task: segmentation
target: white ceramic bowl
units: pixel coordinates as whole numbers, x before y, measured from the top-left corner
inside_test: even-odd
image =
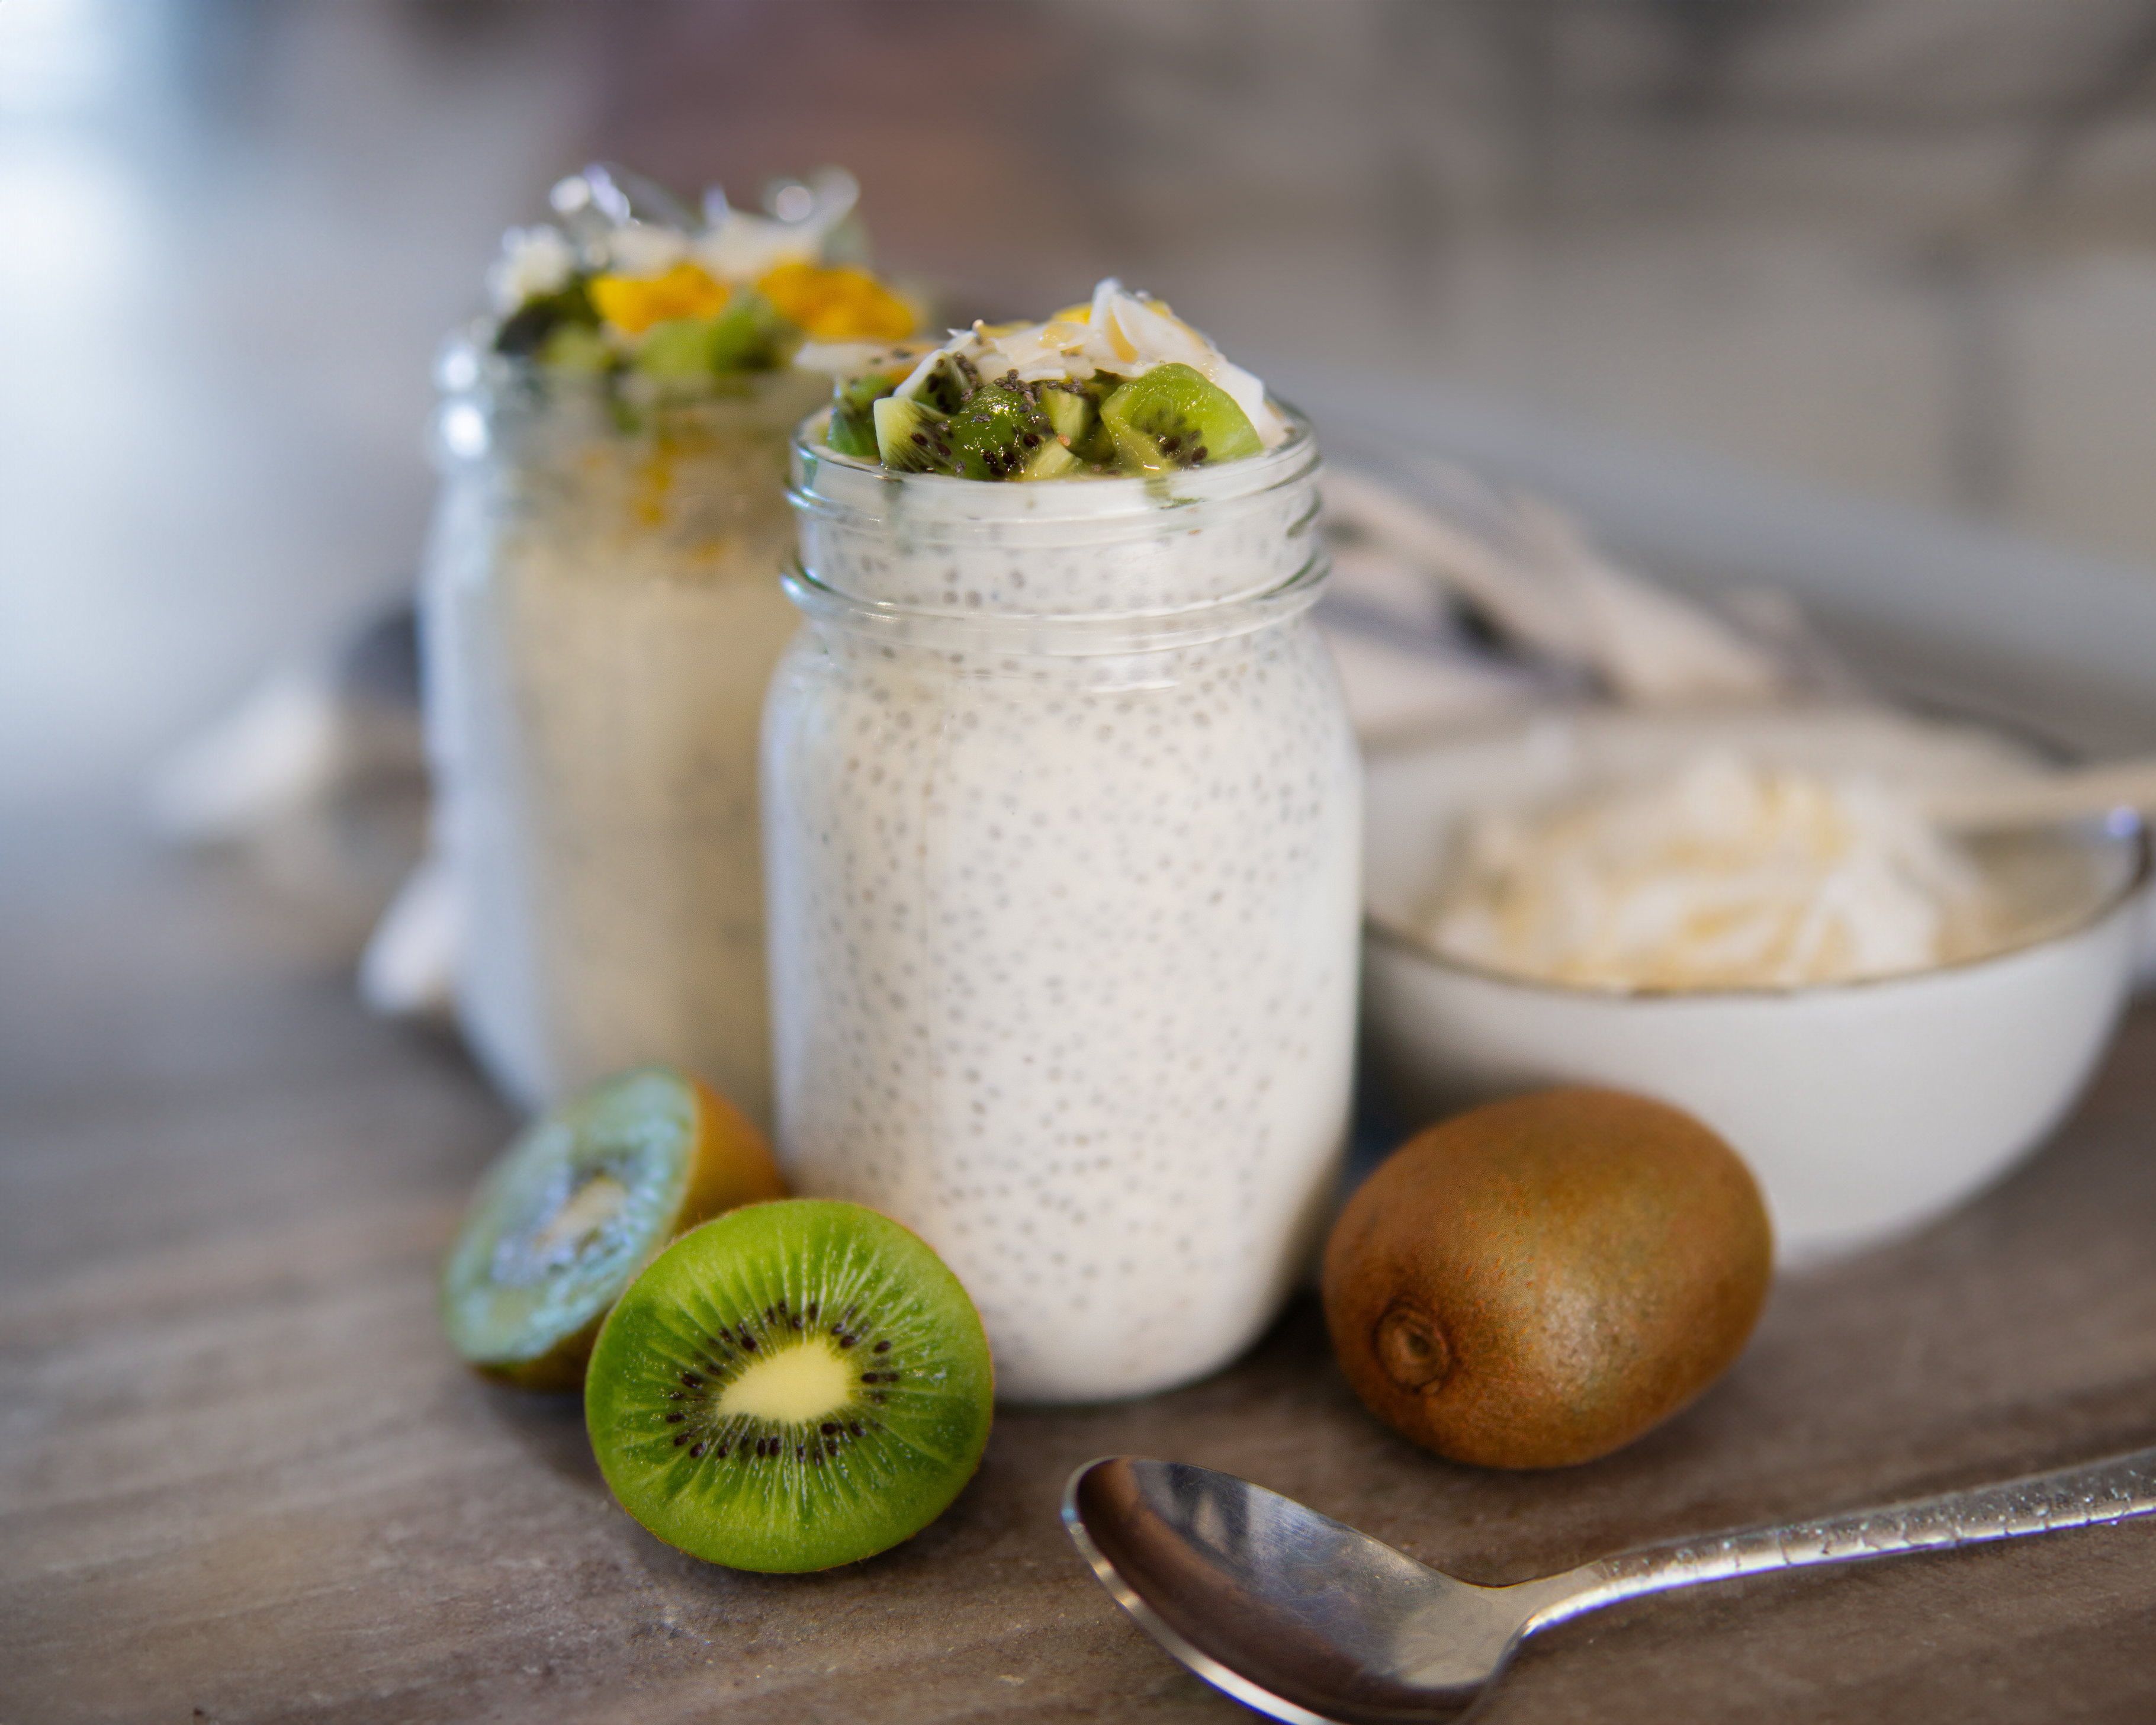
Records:
[[[2107,1043],[2127,996],[2150,861],[2146,833],[2090,827],[1987,840],[1984,860],[2033,909],[2027,936],[1999,952],[1900,978],[1787,988],[1625,993],[1509,978],[1441,955],[1415,931],[1433,896],[1454,823],[1466,810],[1536,803],[1573,788],[1664,775],[1710,737],[1770,764],[1833,772],[1859,765],[1890,781],[1935,784],[2037,769],[2026,752],[1990,734],[1863,707],[1675,716],[1593,713],[1379,752],[1368,762],[1365,1029],[1380,1080],[1409,1107],[1435,1115],[1500,1095],[1561,1082],[1590,1082],[1650,1094],[1690,1111],[1717,1128],[1748,1160],[1763,1186],[1784,1262],[1815,1259],[1904,1232],[1972,1194],[2043,1141],[2071,1106]]]

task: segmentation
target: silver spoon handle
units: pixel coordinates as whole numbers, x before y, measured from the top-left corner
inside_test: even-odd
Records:
[[[1979,830],[2028,826],[2108,813],[2121,807],[2156,812],[2156,760],[2144,759],[2109,762],[2070,771],[2032,775],[1989,785],[1928,791],[1919,795],[1920,804],[1933,822],[1953,829]]]
[[[1535,1620],[1537,1628],[1638,1594],[1787,1568],[1846,1562],[2035,1535],[2156,1513],[2156,1449],[2148,1449],[2086,1465],[1903,1504],[1642,1548],[1585,1564],[1563,1579],[1575,1584]]]

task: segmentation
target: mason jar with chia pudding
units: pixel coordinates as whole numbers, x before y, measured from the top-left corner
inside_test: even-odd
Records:
[[[536,1108],[620,1067],[661,1060],[703,1076],[755,1118],[769,1119],[770,1082],[757,773],[757,729],[768,672],[799,622],[778,583],[793,542],[783,483],[791,428],[832,390],[830,374],[798,363],[806,341],[901,335],[912,314],[861,271],[824,266],[813,255],[852,202],[851,181],[826,179],[796,222],[722,213],[716,223],[669,225],[630,203],[620,172],[593,168],[555,188],[564,224],[513,234],[496,277],[498,319],[446,353],[436,442],[444,480],[424,582],[429,732],[437,783],[437,834],[459,922],[458,1015],[479,1059],[511,1100]]]
[[[1050,361],[1001,367],[1034,351],[1007,332],[977,331],[963,400],[914,375],[915,403],[875,413],[884,459],[844,453],[844,434],[812,420],[793,451],[801,557],[788,589],[809,622],[773,675],[762,767],[781,1157],[799,1190],[860,1200],[914,1227],[947,1259],[982,1311],[1004,1397],[1046,1402],[1137,1395],[1204,1375],[1241,1352],[1279,1311],[1327,1213],[1348,1118],[1359,901],[1359,762],[1327,655],[1306,615],[1329,571],[1317,526],[1318,455],[1306,424],[1261,403],[1270,446],[1239,431],[1238,459],[1143,465],[1190,416],[1135,416],[1153,441],[1116,443],[1065,403],[1028,417],[1056,388]],[[1079,457],[1045,482],[989,483],[1054,443]],[[1158,354],[1113,354],[1117,385],[1157,367]],[[1096,371],[1091,398],[1096,419],[1117,418]]]

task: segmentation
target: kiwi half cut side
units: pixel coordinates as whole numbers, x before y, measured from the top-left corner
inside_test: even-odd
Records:
[[[1101,418],[1126,469],[1152,475],[1239,459],[1260,453],[1263,444],[1250,420],[1234,398],[1189,365],[1169,363],[1156,367],[1117,388],[1100,406]]]
[[[482,1178],[441,1274],[440,1307],[446,1333],[459,1353],[481,1373],[536,1390],[578,1389],[602,1320],[640,1269],[684,1229],[739,1204],[783,1196],[785,1188],[761,1133],[737,1111],[700,1081],[665,1066],[636,1069],[602,1081],[528,1126]]]
[[[855,1204],[807,1199],[750,1205],[687,1233],[644,1270],[613,1311],[598,1337],[586,1384],[587,1426],[603,1475],[621,1505],[656,1537],[701,1558],[733,1568],[778,1573],[823,1569],[868,1557],[911,1537],[943,1512],[976,1469],[991,1425],[993,1380],[987,1337],[968,1296],[930,1247],[898,1224]]]

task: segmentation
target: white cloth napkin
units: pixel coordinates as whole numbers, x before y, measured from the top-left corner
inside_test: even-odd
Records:
[[[1775,647],[1616,564],[1596,549],[1577,524],[1542,499],[1497,494],[1462,474],[1446,475],[1446,500],[1417,499],[1366,474],[1336,467],[1324,478],[1325,527],[1333,543],[1335,578],[1317,614],[1337,660],[1357,731],[1368,742],[1541,699],[1596,695],[1624,705],[1659,706],[1769,700],[1791,693],[1802,676]]]

